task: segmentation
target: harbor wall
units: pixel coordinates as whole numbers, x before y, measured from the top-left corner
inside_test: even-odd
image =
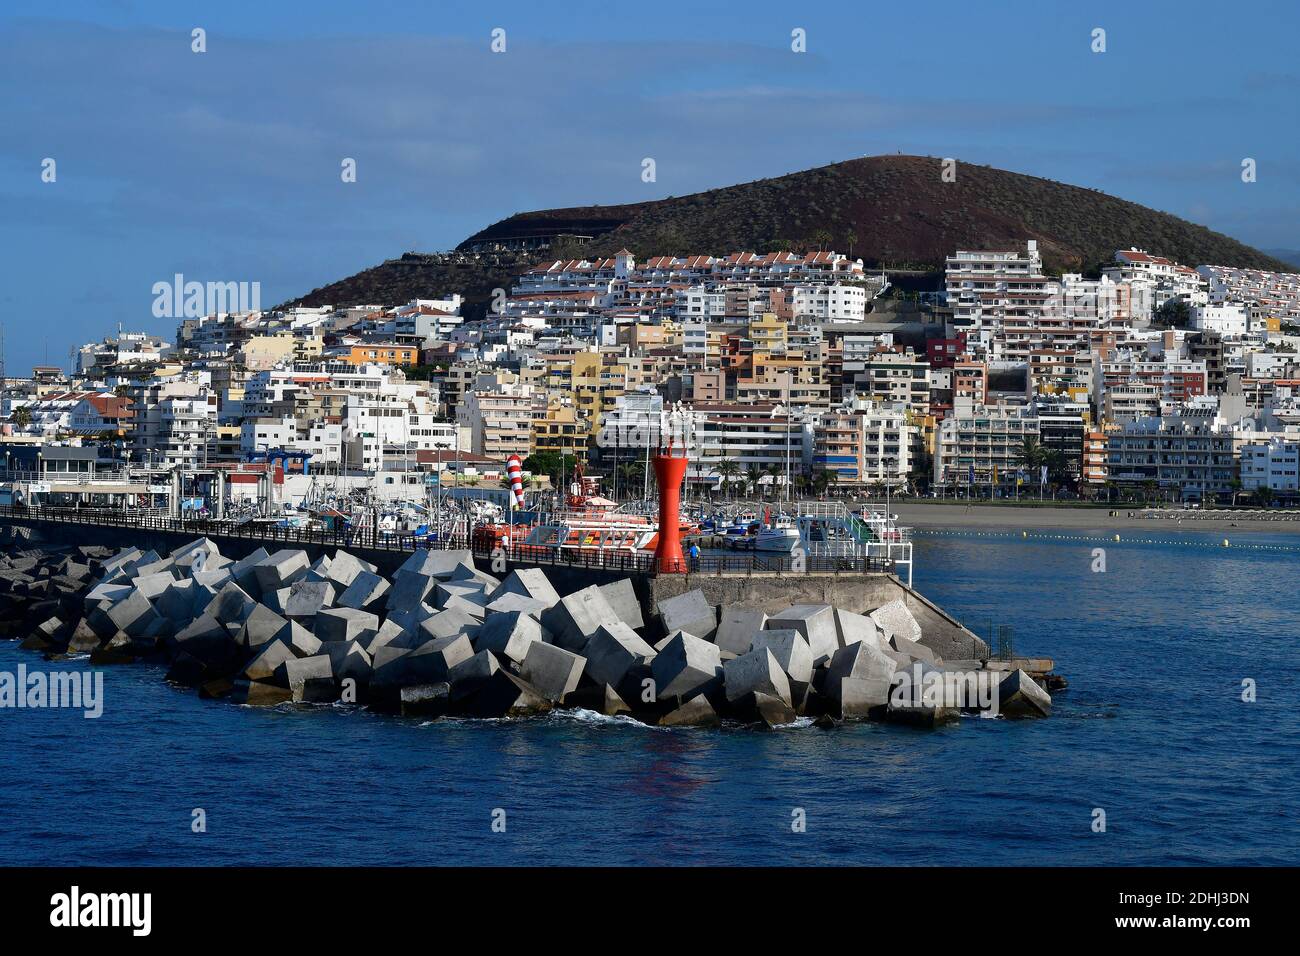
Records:
[[[923,636],[922,643],[946,660],[984,660],[989,654],[988,644],[938,606],[888,573],[754,573],[726,576],[705,574],[661,575],[647,580],[649,604],[696,589],[702,590],[709,602],[716,605],[737,604],[759,608],[770,614],[792,604],[828,604],[860,614],[895,600],[901,600],[920,624]]]
[[[988,644],[935,604],[888,573],[781,573],[648,575],[552,564],[539,564],[561,594],[630,577],[646,621],[654,621],[657,602],[699,588],[713,605],[740,604],[773,612],[793,604],[827,604],[861,613],[898,599],[902,600],[921,626],[923,643],[945,660],[983,660],[989,656]],[[49,522],[6,515],[0,524],[31,529],[31,545],[98,545],[117,549],[133,547],[167,553],[205,533],[200,531],[180,532],[88,524]],[[226,556],[238,560],[262,546],[272,552],[282,548],[304,549],[312,560],[338,550],[333,546],[245,537],[206,532]],[[347,548],[351,553],[376,565],[384,575],[391,576],[409,556],[409,552],[383,549]],[[476,557],[475,563],[481,570],[493,572],[490,558]],[[511,567],[529,566],[520,562],[511,562]]]

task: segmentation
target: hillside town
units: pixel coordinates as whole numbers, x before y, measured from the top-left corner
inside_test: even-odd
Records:
[[[637,257],[625,248],[610,258],[547,260],[521,274],[478,313],[454,290],[438,290],[439,298],[208,314],[184,319],[165,333],[120,331],[75,350],[69,367],[42,366],[3,381],[0,502],[216,511],[230,504],[268,513],[319,501],[322,484],[388,501],[423,500],[450,488],[502,494],[507,459],[518,455],[533,489],[585,475],[616,500],[649,496],[648,453],[672,438],[685,445],[689,496],[724,498],[899,494],[1220,504],[1295,501],[1300,448],[1300,275],[1181,263],[1135,248],[1119,250],[1099,275],[1048,275],[1035,240],[1010,250],[955,250],[947,259],[941,289],[865,268],[862,260],[828,250]]]

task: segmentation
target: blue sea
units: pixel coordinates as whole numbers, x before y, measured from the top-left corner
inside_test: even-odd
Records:
[[[1296,594],[1300,539],[1243,534],[1227,549],[1215,534],[1153,532],[1142,541],[1115,543],[1100,536],[964,533],[919,536],[915,585],[981,634],[993,623],[1014,627],[1016,651],[1054,658],[1071,686],[1056,696],[1054,717],[1039,721],[969,718],[939,732],[870,724],[826,730],[800,725],[774,731],[654,729],[589,715],[554,715],[522,722],[414,721],[337,707],[254,709],[207,701],[168,686],[156,666],[105,667],[105,713],[96,721],[69,711],[0,710],[0,858],[8,865],[459,864],[1026,864],[1137,865],[1299,864],[1300,620]],[[0,643],[0,670],[42,666],[40,657]],[[1255,681],[1257,701],[1242,702],[1243,679]],[[1105,548],[1105,572],[1093,571],[1095,547]],[[207,832],[192,832],[195,809],[203,809]]]

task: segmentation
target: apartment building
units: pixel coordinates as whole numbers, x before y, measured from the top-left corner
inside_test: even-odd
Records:
[[[1240,450],[1240,477],[1242,488],[1248,492],[1262,487],[1278,493],[1293,495],[1300,491],[1300,441],[1291,440],[1276,437],[1263,441],[1244,444]]]
[[[815,423],[811,465],[814,470],[834,472],[840,485],[870,485],[887,484],[898,487],[906,485],[921,450],[921,430],[911,423],[907,410],[900,406],[888,406],[868,400],[854,399],[840,408],[821,414]]]
[[[1014,475],[1021,463],[1021,453],[1026,438],[1039,439],[1039,421],[1032,407],[1006,405],[984,406],[963,402],[955,404],[951,414],[937,425],[933,463],[933,479],[936,485],[956,484],[1007,485],[1014,481]]]
[[[1126,423],[1121,430],[1109,434],[1107,462],[1110,480],[1124,484],[1144,484],[1150,481],[1185,500],[1201,499],[1229,491],[1236,469],[1233,453],[1231,432],[1211,414],[1150,417]]]

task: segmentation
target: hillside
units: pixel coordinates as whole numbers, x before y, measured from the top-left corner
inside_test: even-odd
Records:
[[[653,254],[724,253],[744,249],[758,251],[825,246],[863,258],[870,267],[937,270],[954,249],[1010,249],[1036,238],[1049,271],[1094,271],[1120,248],[1137,246],[1191,265],[1211,263],[1289,271],[1293,266],[1223,235],[1173,216],[1092,190],[989,167],[959,164],[955,183],[942,182],[938,158],[881,155],[685,196],[626,205],[578,207],[521,213],[491,225],[460,243],[457,256],[405,256],[318,290],[298,301],[308,304],[398,301],[463,289],[471,303],[481,303],[523,266],[546,256],[546,244],[557,241],[564,254],[608,255],[625,246],[640,258]],[[565,237],[590,236],[581,243]]]

